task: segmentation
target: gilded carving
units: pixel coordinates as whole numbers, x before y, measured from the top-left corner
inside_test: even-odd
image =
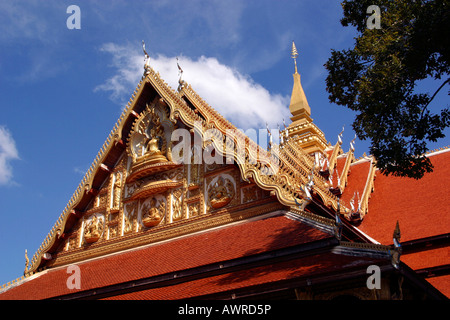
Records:
[[[145,227],[153,227],[159,225],[162,220],[165,214],[165,211],[166,205],[164,201],[160,200],[159,201],[155,198],[151,198],[150,202],[148,203],[143,204],[142,209],[142,222]]]
[[[128,216],[124,215],[124,222],[123,231],[124,235],[132,232],[133,230],[133,224],[130,220]]]
[[[255,186],[249,186],[251,187],[242,188],[242,203],[245,203],[257,200],[258,198],[258,188]]]
[[[122,183],[120,191],[125,196],[126,202],[123,211],[116,211],[119,216],[117,224],[108,225],[110,238],[113,233],[113,225],[117,225],[119,236],[137,229],[137,221],[139,200],[132,201],[130,195],[140,186],[131,184],[163,170],[135,174],[132,179],[136,164],[147,159],[171,160],[171,133],[174,128],[175,115],[177,113],[179,121],[192,128],[196,122],[200,123],[200,129],[204,129],[208,126],[215,127],[224,132],[231,127],[226,120],[215,121],[209,107],[192,91],[192,96],[196,106],[208,116],[204,123],[197,113],[194,113],[180,97],[172,92],[153,70],[142,83],[148,83],[155,88],[159,95],[136,119],[127,140],[127,151],[130,161],[128,168],[127,187],[124,188],[125,171],[118,180]],[[191,167],[189,184],[195,182],[195,177],[200,173],[200,184],[203,178],[201,169],[205,170],[205,184],[189,190],[189,198],[200,192],[201,199],[186,199],[188,188],[165,192],[165,200],[167,215],[166,223],[185,217],[188,211],[190,216],[195,216],[196,210],[200,215],[206,206],[221,208],[231,204],[240,203],[244,198],[249,201],[254,197],[250,190],[240,192],[237,176],[224,174],[225,166],[220,164],[212,164],[198,167],[199,171]],[[279,202],[286,206],[295,204],[294,198],[301,196],[298,184],[305,185],[312,158],[300,152],[297,157],[292,157],[283,151],[279,160],[280,168],[285,167],[286,185],[270,175],[265,175],[267,167],[255,162],[253,156],[245,157],[238,165],[241,177],[246,181],[249,177],[259,187],[266,190],[259,190],[259,196],[266,197],[272,192],[277,195]],[[100,166],[110,151],[123,137],[125,123],[129,123],[131,111],[137,110],[137,98],[124,112],[90,169],[86,178],[82,182],[58,222],[55,230],[64,229],[64,222],[76,203],[86,195],[82,186],[91,184]],[[105,241],[104,248],[91,247],[88,254],[83,252],[70,253],[67,258],[60,256],[58,261],[84,255],[95,255],[136,244],[147,243],[167,236],[158,235],[157,228],[154,233],[148,232],[140,238],[128,237],[119,243]],[[108,212],[116,203],[111,176],[102,184],[110,187],[100,191],[99,200],[92,202],[92,211]],[[83,220],[85,229],[78,227],[78,238],[73,238],[73,246],[80,245],[85,236],[104,232],[94,230],[104,228],[105,219],[97,216],[95,224],[93,220],[87,221]],[[314,180],[315,187],[314,191],[322,198],[326,206],[336,207],[336,199],[325,187],[318,173]],[[42,255],[49,247],[47,240],[32,259],[30,270],[34,271],[38,268]],[[187,228],[173,231],[172,236],[186,233],[204,228],[198,226],[194,223]],[[217,153],[224,153],[223,141],[214,137],[214,145]],[[170,104],[171,111],[160,101],[161,96]],[[58,235],[53,231],[48,235],[53,241]],[[167,170],[166,163],[155,163]],[[262,214],[259,208],[250,215]],[[287,150],[290,143],[286,143],[283,150]],[[142,103],[143,95],[138,102]],[[215,175],[220,174],[220,179]],[[189,178],[184,176],[185,181]]]
[[[188,208],[189,210],[189,217],[195,217],[199,215],[200,209],[200,203],[198,202],[193,203],[189,204]]]
[[[148,104],[145,110],[136,121],[130,134],[128,140],[128,146],[127,150],[132,159],[132,163],[139,162],[144,162],[148,164],[169,161],[171,160],[171,145],[170,134],[173,128],[173,124],[168,119],[167,111],[164,109],[159,101],[155,99],[150,106]]]
[[[76,236],[72,236],[67,239],[66,246],[66,250],[71,250],[76,248],[77,246],[77,238]]]
[[[103,216],[99,216],[95,213],[89,220],[85,222],[84,232],[83,232],[86,243],[91,243],[95,242],[99,240],[103,233],[104,227],[104,221]]]
[[[136,220],[137,216],[137,209],[138,203],[137,201],[133,201],[133,202],[125,204],[125,208],[123,216],[123,234],[127,234],[133,231],[134,221]]]
[[[119,233],[118,232],[119,227],[118,224],[113,224],[115,225],[110,225],[109,228],[109,239],[112,239],[118,236]]]
[[[114,182],[112,190],[112,204],[111,208],[114,209],[119,209],[120,205],[122,189],[122,174],[118,171],[114,176]]]
[[[233,198],[235,194],[235,187],[233,183],[229,177],[218,176],[217,179],[213,180],[210,185],[208,189],[208,199],[209,203],[212,208],[217,209],[225,206],[230,203]]]
[[[180,188],[173,191],[172,198],[172,220],[175,221],[179,220],[183,218],[183,189]]]

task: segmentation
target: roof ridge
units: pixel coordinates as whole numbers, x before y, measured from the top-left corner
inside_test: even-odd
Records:
[[[450,145],[449,145],[442,147],[427,151],[427,152],[423,154],[426,156],[433,156],[442,153],[450,151]]]

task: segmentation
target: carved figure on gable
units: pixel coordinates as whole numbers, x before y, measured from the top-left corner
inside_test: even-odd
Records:
[[[122,182],[121,179],[121,175],[120,173],[116,173],[115,177],[115,181],[113,187],[113,204],[112,208],[118,209],[120,205],[121,193]]]
[[[183,191],[182,189],[178,189],[173,191],[172,208],[172,217],[173,221],[181,219],[183,216]]]
[[[84,231],[84,237],[87,243],[92,243],[97,241],[101,236],[103,232],[103,224],[101,220],[96,216],[98,215],[93,215],[92,219],[86,224]]]
[[[171,159],[171,148],[170,133],[173,129],[174,124],[170,121],[168,111],[163,102],[155,99],[151,104],[147,104],[146,108],[138,117],[135,122],[128,138],[127,149],[128,154],[132,157],[133,165],[139,166],[166,162]]]
[[[132,229],[133,225],[129,218],[125,215],[124,216],[124,234],[126,234],[132,232]]]
[[[157,200],[153,197],[150,202],[150,208],[146,208],[146,212],[144,213],[142,221],[145,226],[148,227],[153,227],[157,225],[161,222],[162,218],[162,216],[164,213],[165,205],[163,201],[161,201],[161,203],[159,207],[157,207]]]
[[[219,177],[215,183],[209,187],[208,192],[209,197],[209,201],[211,205],[214,209],[220,208],[225,206],[231,201],[234,196],[234,186],[232,182],[228,179],[221,177]]]
[[[195,204],[190,204],[189,207],[189,215],[190,217],[194,217],[198,215],[199,213],[199,204],[197,203],[193,203]]]

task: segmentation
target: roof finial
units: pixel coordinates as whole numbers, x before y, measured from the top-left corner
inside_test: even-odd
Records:
[[[397,269],[399,268],[400,264],[400,256],[402,252],[402,247],[400,241],[400,231],[398,219],[396,225],[393,235],[393,243],[394,247],[391,254],[392,254],[392,258],[391,258],[393,266]]]
[[[338,134],[338,141],[339,145],[342,145],[342,138],[345,127],[345,125],[344,125],[341,132]]]
[[[297,64],[296,59],[298,56],[298,52],[295,45],[294,41],[292,41],[292,45],[291,56],[294,60],[295,64],[295,73],[298,73],[297,68]]]
[[[182,80],[183,70],[180,65],[179,62],[179,60],[177,56],[176,58],[177,62],[177,66],[179,71],[178,75],[179,73],[179,85],[177,89],[178,92],[181,91],[181,90],[185,85],[186,84],[184,80]]]
[[[355,146],[354,148],[355,141],[357,137],[356,135],[356,133],[354,138],[350,143],[350,149],[353,153],[355,150]]]
[[[26,259],[25,264],[25,268],[24,273],[25,275],[29,266],[29,259],[27,253],[27,249],[25,249],[25,261]]]
[[[145,48],[145,43],[143,39],[142,42],[142,46],[144,54],[144,75],[150,73],[150,63],[149,65],[150,58]]]

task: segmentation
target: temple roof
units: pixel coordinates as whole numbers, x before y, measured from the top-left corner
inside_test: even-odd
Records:
[[[247,137],[209,105],[185,82],[177,93],[169,87],[154,70],[147,66],[146,72],[125,109],[71,199],[25,270],[25,278],[0,291],[1,299],[52,298],[77,293],[66,286],[67,275],[66,268],[70,263],[78,263],[83,274],[83,291],[110,287],[114,292],[103,297],[112,297],[127,283],[134,281],[166,281],[165,274],[177,277],[180,272],[206,273],[209,266],[218,272],[201,279],[188,279],[189,287],[173,283],[168,284],[182,297],[198,296],[201,287],[206,296],[246,286],[255,286],[292,278],[313,277],[376,263],[392,266],[392,232],[398,220],[402,231],[402,242],[416,246],[415,241],[448,241],[449,220],[446,207],[449,190],[447,180],[450,149],[428,155],[436,169],[421,180],[382,176],[376,169],[376,160],[369,155],[355,160],[353,146],[344,154],[341,137],[333,148],[327,147],[324,135],[312,122],[310,109],[296,67],[290,108],[294,121],[286,130],[290,137],[268,153]],[[115,180],[114,173],[117,168],[131,174],[124,181],[137,190],[133,195],[121,197],[128,203],[174,188],[184,188],[185,196],[190,191],[205,192],[207,188],[169,179],[141,184],[145,176],[160,174],[181,167],[170,159],[164,163],[146,164],[128,172],[126,161],[130,148],[132,134],[140,121],[150,113],[149,102],[167,111],[166,125],[174,127],[174,123],[189,129],[193,135],[210,131],[210,143],[221,157],[231,150],[236,164],[219,169],[220,174],[236,170],[235,182],[254,186],[263,197],[252,203],[243,203],[244,194],[239,194],[238,205],[221,210],[147,230],[138,235],[125,235],[83,247],[79,236],[77,249],[64,251],[76,234],[87,223],[84,218],[98,214],[91,209],[99,194],[106,194]],[[419,263],[423,256],[405,251],[406,260],[418,269],[441,267],[449,258],[441,260],[441,251],[424,266]],[[122,298],[174,298],[173,292],[153,288],[123,295]],[[104,223],[123,225],[110,216],[121,212],[121,208],[106,208],[111,220]],[[290,249],[300,256],[273,261],[269,254],[293,255]],[[245,264],[245,270],[223,269],[227,263]],[[444,276],[429,281],[441,289],[448,279]],[[261,257],[277,265],[250,265]],[[235,130],[235,145],[225,138],[227,130]],[[266,159],[256,158],[254,150],[268,154]],[[357,246],[354,257],[346,256],[353,246]],[[202,197],[192,197],[191,204]],[[244,155],[238,152],[239,148],[247,151]],[[109,194],[105,201],[114,202]],[[338,224],[339,217],[343,218],[344,224]],[[237,281],[227,281],[233,276]]]

